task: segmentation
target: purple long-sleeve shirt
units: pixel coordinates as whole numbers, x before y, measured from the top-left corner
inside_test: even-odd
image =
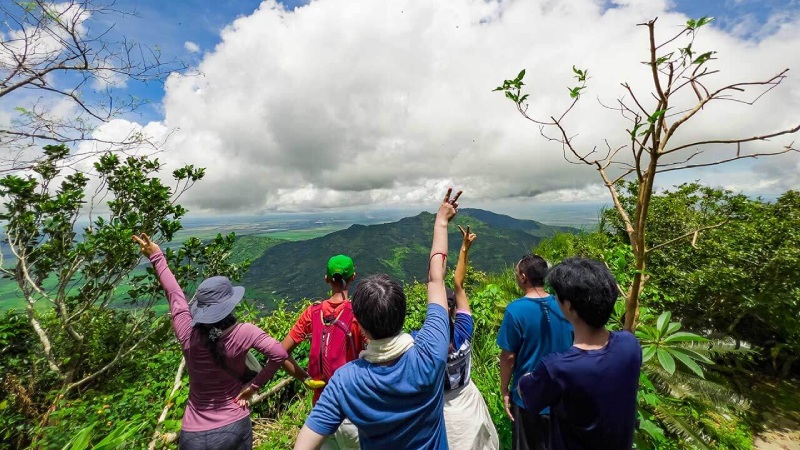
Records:
[[[217,364],[201,341],[199,334],[192,332],[191,317],[185,296],[168,266],[164,255],[160,252],[149,257],[167,297],[175,333],[181,345],[189,375],[189,397],[182,421],[182,430],[187,432],[204,431],[224,426],[249,416],[249,408],[239,406],[234,400],[243,387],[242,383]],[[273,376],[288,355],[281,344],[256,326],[248,323],[241,323],[231,327],[224,332],[221,343],[224,347],[226,356],[226,365],[229,371],[236,374],[244,373],[246,354],[253,347],[266,356],[266,363],[263,368],[250,384],[252,389],[257,390]]]

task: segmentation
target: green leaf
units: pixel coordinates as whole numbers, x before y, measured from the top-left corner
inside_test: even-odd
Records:
[[[696,64],[700,65],[711,59],[711,56],[717,52],[711,51],[704,53],[697,57],[692,63],[692,64]]]
[[[580,86],[572,88],[567,87],[570,92],[570,97],[574,99],[579,98],[581,90],[585,89],[585,86]]]
[[[658,334],[659,339],[666,335],[667,329],[669,325],[671,317],[671,311],[666,311],[661,314],[658,318],[656,327]]]
[[[685,354],[677,351],[673,351],[676,349],[670,349],[670,354],[681,362],[699,377],[704,379],[704,372],[702,368],[691,358]]]
[[[644,124],[642,123],[638,123],[634,125],[633,129],[629,131],[630,133],[631,139],[635,139],[636,136],[638,131]]]
[[[670,350],[674,352],[678,352],[682,353],[695,360],[702,362],[706,364],[714,364],[714,362],[706,356],[698,352],[688,349],[680,347],[671,347]]]
[[[642,363],[646,362],[652,358],[656,353],[657,349],[655,345],[647,345],[643,347],[642,354]]]
[[[578,81],[583,82],[585,81],[588,75],[588,70],[582,70],[573,65],[572,68],[573,72],[578,80]]]
[[[639,424],[639,429],[645,432],[655,440],[659,442],[664,442],[666,439],[664,432],[664,430],[657,426],[653,421],[647,420],[641,420]]]
[[[97,423],[94,423],[80,430],[61,450],[84,450],[88,448],[92,437],[94,428]]]
[[[675,372],[675,360],[667,350],[659,348],[657,351],[657,355],[659,363],[662,367],[666,371],[671,375]]]
[[[635,333],[636,337],[642,340],[656,340],[656,332],[654,328],[648,325],[644,324],[640,324]]]
[[[658,110],[654,112],[651,116],[648,117],[648,121],[651,125],[655,123],[660,117],[664,115],[665,111],[665,110],[661,109],[663,110]]]
[[[677,332],[666,337],[663,341],[664,343],[685,342],[708,342],[709,340],[702,336],[689,332]]]
[[[666,333],[667,336],[673,335],[676,332],[681,328],[681,324],[678,322],[673,322],[671,323],[670,323]]]
[[[519,82],[520,81],[524,78],[526,71],[525,69],[522,69],[517,76],[515,80],[515,81]]]

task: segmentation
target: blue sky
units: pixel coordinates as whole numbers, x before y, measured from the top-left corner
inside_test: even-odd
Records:
[[[137,17],[126,18],[121,21],[119,16],[99,17],[98,22],[104,27],[113,24],[115,33],[151,46],[158,46],[163,52],[166,59],[176,58],[189,65],[196,64],[205,52],[213,49],[220,41],[220,31],[239,17],[251,14],[261,4],[259,0],[118,0],[114,8],[128,12],[135,12]],[[140,109],[130,118],[140,121],[158,120],[162,118],[158,103],[164,95],[162,83],[129,85],[128,93],[154,102],[149,106]],[[193,54],[183,47],[187,40],[199,45],[200,53]],[[288,9],[308,3],[303,0],[288,0],[282,2]]]

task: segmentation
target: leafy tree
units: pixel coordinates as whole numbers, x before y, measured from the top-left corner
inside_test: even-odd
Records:
[[[719,138],[690,142],[680,139],[683,126],[710,104],[728,100],[751,105],[781,83],[787,76],[788,68],[767,79],[734,83],[711,89],[709,81],[719,71],[710,68],[715,51],[700,51],[694,45],[698,30],[714,19],[704,17],[698,20],[689,20],[680,32],[659,42],[656,36],[656,19],[639,25],[648,29],[648,54],[646,63],[651,73],[652,91],[646,96],[636,92],[626,83],[621,83],[625,93],[610,109],[619,113],[632,124],[624,132],[623,145],[614,148],[607,139],[601,147],[607,151],[598,151],[596,146],[583,149],[568,130],[566,119],[586,90],[589,72],[573,66],[577,85],[569,88],[570,104],[562,114],[545,119],[532,118],[527,112],[529,94],[523,93],[525,70],[495,89],[504,93],[524,117],[540,127],[542,136],[561,145],[565,159],[570,162],[595,167],[608,190],[634,255],[634,270],[631,282],[625,285],[626,299],[625,330],[635,330],[639,313],[639,299],[650,276],[646,265],[651,255],[669,245],[695,238],[701,232],[721,225],[724,221],[665,237],[660,241],[650,243],[647,239],[652,199],[659,174],[673,171],[712,166],[745,159],[799,151],[790,144],[761,151],[747,151],[746,144],[796,133],[800,125],[751,137]],[[633,209],[627,209],[620,199],[620,188],[627,179],[636,185],[636,201]],[[749,90],[759,90],[750,99],[742,96]],[[651,93],[656,104],[648,101]],[[687,91],[694,96],[683,96]]]
[[[130,157],[123,159],[112,153],[103,154],[93,166],[97,177],[91,178],[82,172],[65,173],[61,163],[70,150],[64,145],[44,147],[45,158],[37,162],[29,176],[8,175],[0,179],[0,194],[4,199],[5,243],[15,257],[0,268],[5,277],[13,279],[25,301],[26,319],[38,343],[33,350],[38,357],[29,362],[36,370],[16,366],[17,376],[28,378],[27,384],[36,387],[38,403],[42,403],[52,389],[62,397],[96,382],[129,359],[141,348],[165,330],[166,318],[156,314],[154,307],[163,295],[151,268],[138,270],[140,255],[131,238],[134,233],[147,232],[156,239],[169,243],[181,228],[180,219],[187,211],[176,202],[183,192],[204,176],[204,169],[187,166],[173,171],[176,189],[167,187],[158,176],[162,168],[160,163],[147,157]],[[235,239],[233,234],[205,243],[191,238],[178,248],[166,248],[165,253],[180,282],[188,291],[202,277],[220,274],[239,279],[250,263],[232,264],[227,262]],[[96,183],[92,196],[87,198],[90,180]],[[43,413],[44,424],[52,409]]]
[[[713,330],[764,349],[763,360],[772,360],[776,370],[788,376],[800,347],[800,324],[797,319],[800,314],[800,235],[796,227],[800,220],[800,193],[790,190],[771,203],[692,183],[654,195],[651,201],[651,214],[647,238],[649,245],[689,231],[718,223],[721,217],[725,218],[725,225],[705,231],[701,237],[693,237],[689,246],[670,246],[653,255],[650,260],[651,283],[655,283],[661,291],[670,293],[653,299],[654,306],[671,310],[694,330]],[[610,239],[621,239],[625,234],[617,214],[608,210],[603,216]],[[620,191],[620,201],[627,210],[633,210],[637,196],[635,185]]]
[[[4,154],[0,155],[0,172],[28,169],[43,156],[32,150],[43,144],[72,143],[85,140],[122,150],[126,148],[159,145],[140,133],[132,132],[123,138],[108,140],[92,135],[98,125],[138,108],[146,101],[134,96],[119,95],[119,90],[129,82],[161,81],[172,71],[184,68],[180,63],[163,59],[160,50],[116,35],[112,25],[104,26],[94,17],[129,16],[134,14],[117,9],[113,0],[69,0],[62,2],[12,0],[0,4],[0,17],[3,28],[0,32],[0,101],[4,108],[16,110],[17,115],[9,126],[0,126],[0,133]],[[54,107],[59,101],[78,112],[61,117]],[[91,156],[95,153],[66,155],[63,162],[73,162]]]

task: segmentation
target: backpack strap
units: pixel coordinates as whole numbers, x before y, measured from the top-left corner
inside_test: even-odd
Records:
[[[318,302],[309,307],[310,311],[312,328],[311,333],[311,346],[309,355],[308,372],[311,377],[318,380],[322,378],[322,357],[323,347],[322,340],[325,327],[322,315],[322,303]]]
[[[354,338],[351,326],[354,319],[354,315],[352,309],[352,304],[346,300],[337,320],[333,323],[342,330],[346,336],[346,342],[347,360],[350,361],[356,359],[358,355],[355,355],[355,349]]]

